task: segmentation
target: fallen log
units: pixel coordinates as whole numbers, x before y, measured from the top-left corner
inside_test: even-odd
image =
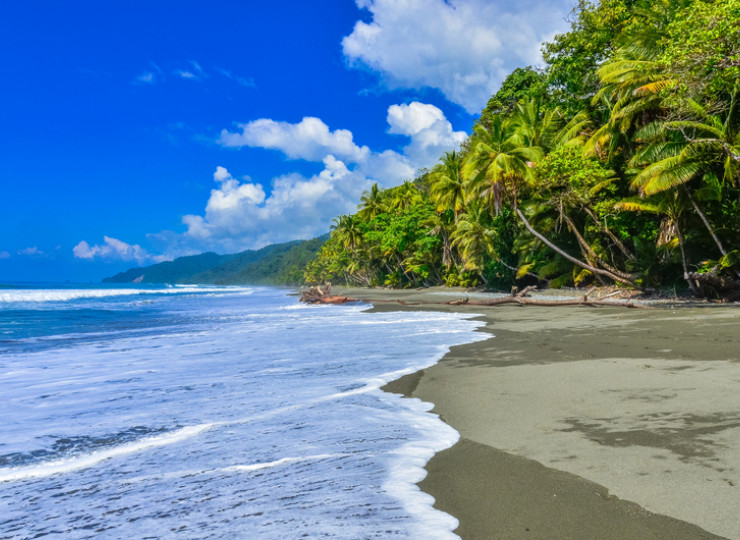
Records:
[[[519,292],[514,288],[509,296],[484,300],[472,300],[468,298],[447,302],[446,305],[457,306],[463,305],[478,306],[493,306],[509,304],[515,304],[521,306],[527,305],[540,306],[589,306],[593,307],[600,306],[622,307],[631,308],[651,309],[652,307],[635,303],[631,301],[621,302],[609,301],[605,299],[589,299],[589,297],[596,289],[596,287],[592,287],[580,298],[557,300],[534,299],[526,296],[531,290],[536,289],[536,286],[529,286]],[[613,296],[613,293],[607,296]]]
[[[331,283],[328,283],[312,287],[303,292],[302,296],[299,298],[299,302],[303,302],[309,304],[343,304],[349,302],[358,302],[359,300],[354,298],[343,296],[331,295]]]
[[[298,301],[310,304],[341,304],[349,302],[366,302],[375,304],[392,303],[407,306],[432,305],[465,306],[479,306],[486,307],[510,304],[521,306],[531,305],[548,307],[563,306],[583,306],[596,307],[601,306],[646,309],[652,309],[651,306],[636,303],[630,300],[624,301],[608,300],[622,292],[615,291],[601,298],[590,299],[591,294],[598,288],[593,287],[586,291],[582,297],[559,300],[539,299],[528,296],[531,291],[538,288],[534,286],[529,286],[519,291],[517,287],[513,287],[509,296],[479,300],[464,298],[447,302],[434,302],[430,301],[414,302],[409,302],[398,299],[380,299],[364,298],[360,299],[343,296],[331,295],[331,283],[313,287],[305,290]]]

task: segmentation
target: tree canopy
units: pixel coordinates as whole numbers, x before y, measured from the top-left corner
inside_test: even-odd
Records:
[[[464,145],[441,156],[437,164],[397,188],[367,191],[355,215],[337,217],[332,234],[304,275],[309,282],[329,280],[350,284],[404,287],[439,284],[501,288],[535,283],[552,287],[589,284],[686,289],[698,295],[740,298],[740,0],[580,0],[572,14],[571,29],[543,46],[545,69],[517,68],[490,99]]]

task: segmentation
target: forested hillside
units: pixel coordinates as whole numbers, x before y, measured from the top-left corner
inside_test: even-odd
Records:
[[[545,68],[513,71],[482,112],[465,144],[399,187],[383,191],[376,186],[362,197],[356,214],[336,217],[331,236],[305,274],[306,281],[405,287],[438,284],[507,288],[516,282],[554,287],[594,284],[643,288],[658,287],[688,290],[699,296],[737,297],[740,286],[740,0],[580,1],[573,14],[572,29],[544,46]]]
[[[242,284],[297,285],[303,283],[303,271],[308,261],[316,258],[318,251],[327,238],[325,236],[306,241],[300,240],[267,246],[258,250],[248,250],[236,254],[220,255],[213,253],[184,257],[142,268],[133,268],[103,280],[109,283],[179,283],[202,284]]]

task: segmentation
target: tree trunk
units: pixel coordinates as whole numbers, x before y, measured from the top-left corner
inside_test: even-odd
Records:
[[[635,259],[635,255],[629,251],[626,247],[613,232],[612,232],[603,224],[601,222],[592,210],[586,206],[582,206],[583,210],[591,217],[594,222],[600,229],[603,232],[609,237],[623,254],[629,259],[633,260]]]
[[[627,285],[635,288],[635,284],[629,280],[621,277],[610,272],[593,266],[583,262],[570,255],[554,244],[533,228],[519,208],[515,208],[516,213],[522,221],[525,226],[533,235],[559,254],[574,264],[590,271],[595,274],[605,276],[614,281],[620,283]]]
[[[587,252],[590,257],[594,262],[592,264],[598,264],[608,271],[618,276],[628,280],[633,280],[638,276],[628,274],[610,266],[600,257],[596,253],[580,234],[575,225],[569,217],[564,214],[562,216],[577,239],[582,248]]]
[[[694,209],[704,224],[718,248],[722,255],[726,257],[727,253],[718,237],[716,235],[705,214],[703,213],[698,205],[687,188],[686,191],[689,199],[692,204]]]
[[[692,293],[696,296],[698,296],[699,292],[689,274],[687,261],[686,258],[684,246],[684,238],[677,220],[676,223],[676,230],[682,259],[682,263],[684,272],[684,278],[687,282]]]

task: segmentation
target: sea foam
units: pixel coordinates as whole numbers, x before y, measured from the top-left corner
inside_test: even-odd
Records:
[[[248,288],[235,287],[230,290],[220,287],[177,286],[177,287],[152,289],[144,288],[96,289],[8,289],[0,291],[0,303],[43,302],[61,302],[89,298],[102,298],[122,296],[160,295],[207,294],[222,294],[226,291],[230,293],[247,294],[252,294],[254,289]]]
[[[0,487],[0,536],[17,539],[53,534],[82,539],[95,531],[96,538],[165,537],[177,530],[178,539],[247,536],[263,539],[294,537],[297,530],[311,538],[452,538],[457,519],[432,508],[433,500],[415,485],[425,474],[424,465],[433,454],[456,443],[458,434],[429,411],[432,405],[379,390],[386,382],[436,363],[450,346],[487,337],[474,331],[481,323],[460,315],[428,312],[362,313],[368,306],[301,306],[278,290],[256,288],[244,295],[239,289],[174,287],[166,290],[167,300],[132,306],[130,294],[158,294],[147,289],[125,289],[127,296],[108,289],[72,299],[68,289],[55,292],[68,301],[58,308],[14,310],[14,321],[28,315],[27,325],[49,324],[71,339],[46,339],[31,346],[22,339],[6,343],[0,362],[4,404],[14,414],[0,415]],[[87,297],[107,297],[105,309],[89,310]],[[72,323],[77,305],[88,319],[83,327]],[[47,292],[25,291],[30,296]]]

